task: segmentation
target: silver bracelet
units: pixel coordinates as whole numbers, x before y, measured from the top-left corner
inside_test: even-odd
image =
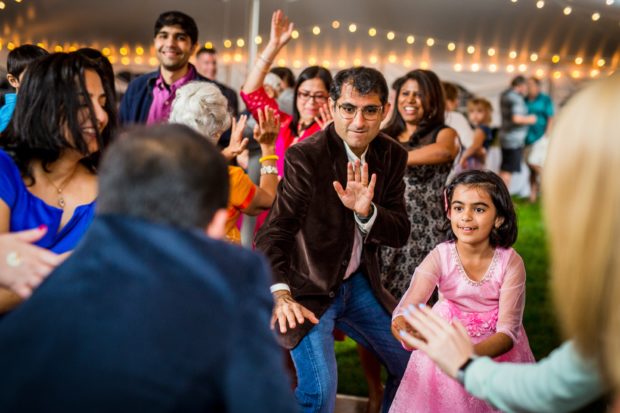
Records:
[[[277,167],[270,165],[265,165],[260,168],[260,175],[266,175],[271,174],[278,175],[278,171]]]

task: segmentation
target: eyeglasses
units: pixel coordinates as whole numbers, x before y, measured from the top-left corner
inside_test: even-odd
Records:
[[[365,120],[372,121],[377,120],[380,116],[384,107],[376,105],[371,105],[360,108],[350,104],[338,104],[337,106],[339,115],[345,120],[349,120],[354,119],[358,111],[361,111],[362,115]]]
[[[304,101],[311,99],[318,103],[324,103],[328,100],[328,96],[322,93],[312,94],[306,91],[298,91],[297,97],[301,100]]]

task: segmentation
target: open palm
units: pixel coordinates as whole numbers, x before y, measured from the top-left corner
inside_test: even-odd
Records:
[[[374,173],[370,180],[368,178],[368,164],[360,165],[360,161],[356,161],[355,163],[349,162],[347,168],[347,183],[345,189],[339,182],[334,181],[333,185],[341,201],[345,207],[352,210],[360,216],[367,217],[370,213],[372,200],[374,196],[374,189],[376,182],[376,176]]]

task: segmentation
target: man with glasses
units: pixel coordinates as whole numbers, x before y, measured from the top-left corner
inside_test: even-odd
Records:
[[[275,303],[271,325],[278,330],[281,344],[290,350],[298,375],[297,399],[304,412],[333,412],[335,405],[337,374],[332,331],[336,327],[377,355],[389,372],[382,410],[388,410],[406,366],[409,355],[393,338],[390,331],[391,312],[397,302],[380,283],[377,249],[381,245],[400,247],[406,243],[410,227],[404,203],[404,180],[407,154],[396,141],[379,132],[381,123],[389,109],[387,84],[383,76],[374,69],[359,67],[341,71],[336,75],[330,91],[329,105],[334,124],[288,149],[286,155],[284,176],[269,216],[257,236],[256,245],[271,261],[275,282],[271,289]]]

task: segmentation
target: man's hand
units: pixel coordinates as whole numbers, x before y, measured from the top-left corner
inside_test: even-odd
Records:
[[[307,319],[314,324],[318,324],[319,321],[314,314],[314,313],[309,310],[294,300],[289,291],[284,290],[282,291],[277,291],[273,294],[274,300],[274,307],[271,322],[271,328],[275,329],[275,322],[278,321],[280,328],[280,332],[284,334],[287,330],[287,320],[290,329],[297,327],[297,323],[303,324],[306,318]]]
[[[334,181],[333,185],[341,201],[345,207],[354,211],[359,217],[366,218],[370,215],[372,200],[374,196],[374,190],[376,182],[376,174],[373,174],[369,183],[368,176],[368,164],[361,165],[359,160],[354,163],[349,162],[347,168],[347,185],[345,190],[338,181]]]

